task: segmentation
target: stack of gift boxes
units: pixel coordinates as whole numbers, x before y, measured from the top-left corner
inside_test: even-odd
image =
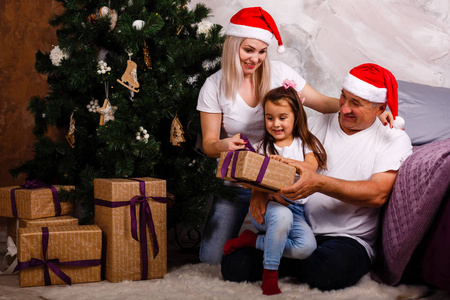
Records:
[[[57,191],[61,189],[71,190],[74,186],[47,186],[28,184],[18,187],[0,187],[0,216],[9,218],[7,229],[8,235],[17,243],[18,249],[17,255],[20,286],[29,286],[100,281],[103,278],[111,282],[118,282],[126,280],[141,280],[165,277],[167,270],[166,193],[166,184],[164,180],[148,177],[144,178],[114,179],[94,179],[95,225],[78,225],[78,220],[70,215],[73,211],[72,204],[59,202]],[[239,183],[246,187],[266,191],[275,191],[294,182],[296,168],[250,151],[222,152],[217,172],[217,177]]]
[[[158,278],[162,278],[167,271],[166,204],[166,185],[164,180],[148,178],[129,179],[94,179],[95,225],[78,225],[78,219],[72,217],[73,205],[67,202],[59,202],[58,191],[62,189],[71,190],[74,186],[50,186],[42,184],[27,184],[23,186],[0,187],[0,217],[7,217],[7,233],[17,246],[17,268],[21,287],[57,284],[65,284],[100,281],[103,277],[112,282]]]

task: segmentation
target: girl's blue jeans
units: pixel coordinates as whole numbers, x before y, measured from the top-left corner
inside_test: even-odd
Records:
[[[264,251],[263,265],[265,269],[274,270],[278,270],[280,262],[282,256],[290,258],[300,259],[304,259],[311,255],[316,248],[316,239],[310,227],[305,218],[303,205],[297,204],[290,204],[286,206],[274,201],[269,201],[264,218],[265,222],[262,224],[257,223],[251,216],[252,223],[261,234],[257,237],[256,248]]]

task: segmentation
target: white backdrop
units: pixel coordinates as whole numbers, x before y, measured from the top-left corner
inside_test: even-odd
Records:
[[[221,25],[226,28],[232,15],[243,7],[260,6],[271,14],[276,21],[286,49],[284,54],[277,54],[275,37],[269,49],[269,55],[272,60],[281,60],[295,69],[317,90],[328,95],[338,97],[343,77],[353,67],[366,62],[376,63],[390,70],[397,79],[436,86],[450,87],[450,0],[238,0],[193,0],[188,4],[192,7],[201,2],[213,10],[208,20]]]

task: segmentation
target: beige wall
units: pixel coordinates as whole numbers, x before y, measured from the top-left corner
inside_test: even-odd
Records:
[[[45,0],[22,1],[12,0],[0,0],[0,141],[0,187],[25,183],[23,176],[15,179],[10,175],[8,169],[18,166],[21,162],[32,158],[34,137],[32,133],[34,123],[34,119],[27,109],[29,99],[34,95],[45,96],[48,90],[46,76],[37,73],[34,67],[36,51],[49,52],[57,42],[56,29],[50,26],[48,22],[49,18],[61,8],[60,4],[55,1]]]

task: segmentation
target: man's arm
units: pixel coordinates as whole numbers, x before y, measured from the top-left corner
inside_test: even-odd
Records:
[[[315,173],[301,166],[296,166],[297,170],[300,174],[300,179],[291,186],[281,189],[280,194],[288,198],[293,199],[304,198],[316,192],[319,192],[347,203],[354,205],[368,207],[381,207],[388,199],[397,175],[397,171],[389,171],[373,174],[369,180],[359,181],[351,181],[339,179]]]

